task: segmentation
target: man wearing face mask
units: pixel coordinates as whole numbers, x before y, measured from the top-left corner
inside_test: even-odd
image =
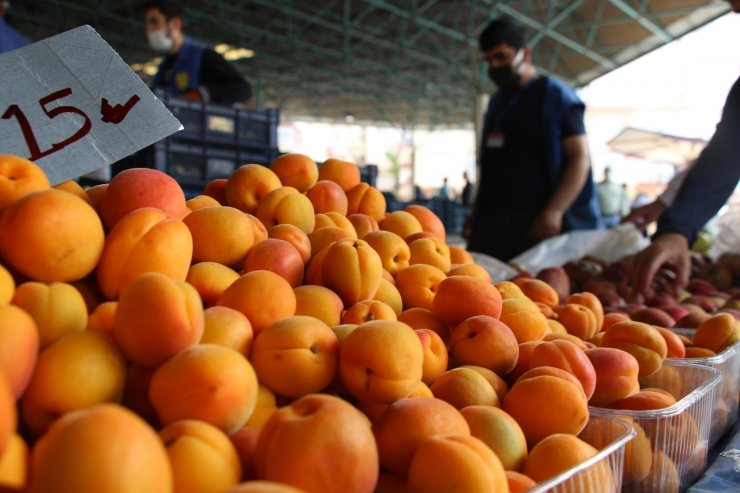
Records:
[[[468,250],[489,254],[503,261],[507,261],[544,239],[575,229],[594,229],[602,227],[591,169],[583,119],[584,104],[570,87],[555,78],[540,75],[531,63],[531,55],[523,28],[504,17],[491,22],[479,37],[479,44],[487,65],[489,76],[499,89],[491,98],[483,125],[479,187],[467,224]]]
[[[149,1],[145,6],[146,31],[149,44],[152,49],[165,55],[152,84],[153,89],[164,89],[170,94],[198,101],[228,103],[246,102],[251,96],[250,86],[232,65],[209,47],[194,40],[182,33],[183,11],[180,2],[164,1]]]

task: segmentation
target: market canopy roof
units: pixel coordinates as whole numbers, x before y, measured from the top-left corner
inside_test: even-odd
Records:
[[[626,127],[616,136],[607,143],[608,147],[613,151],[629,156],[652,161],[672,164],[678,167],[683,167],[696,158],[708,142],[702,139],[685,137],[654,131],[630,127]]]
[[[509,16],[527,27],[533,48],[533,60],[543,73],[553,74],[578,87],[721,16],[729,10],[727,3],[714,0],[572,0],[568,1],[522,0],[511,1],[385,0],[193,0],[186,3],[186,33],[209,43],[230,45],[235,64],[248,78],[256,91],[251,105],[280,108],[283,116],[341,120],[350,114],[358,121],[388,122],[392,124],[470,126],[475,119],[476,95],[492,91],[477,48],[477,36],[493,17]],[[143,73],[154,55],[147,46],[140,0],[15,0],[10,13],[17,28],[35,41],[86,23],[91,25],[128,61]]]

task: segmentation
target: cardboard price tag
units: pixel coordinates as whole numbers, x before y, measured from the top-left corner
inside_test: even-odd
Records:
[[[182,129],[182,125],[120,57],[90,26],[83,26],[0,56],[0,152],[28,158],[43,168],[52,184],[75,178],[115,162]]]

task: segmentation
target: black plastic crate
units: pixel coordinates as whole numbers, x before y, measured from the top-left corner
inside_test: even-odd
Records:
[[[359,167],[360,171],[361,181],[367,183],[372,186],[376,187],[378,173],[378,169],[377,165],[371,164],[367,164]]]

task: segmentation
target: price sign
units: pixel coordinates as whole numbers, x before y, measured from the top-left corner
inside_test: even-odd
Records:
[[[0,153],[13,154],[28,158],[43,168],[52,184],[75,178],[115,162],[182,129],[182,125],[120,57],[90,26],[83,26],[0,56]]]

